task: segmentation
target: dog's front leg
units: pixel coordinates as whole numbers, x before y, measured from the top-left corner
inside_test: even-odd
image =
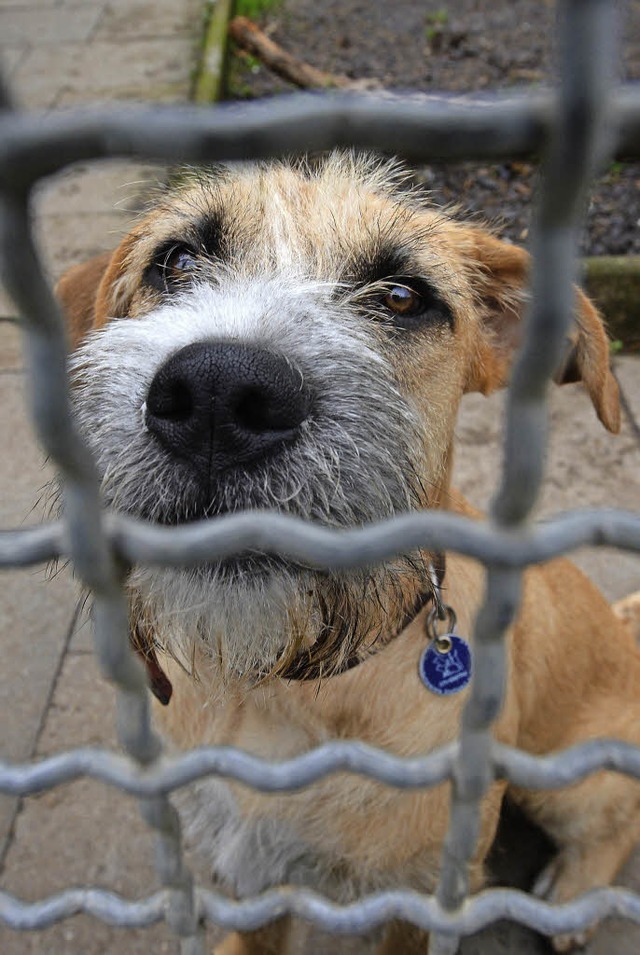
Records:
[[[395,920],[387,925],[382,942],[376,950],[376,955],[428,955],[429,937],[427,933],[407,923]]]
[[[234,932],[227,936],[214,950],[213,955],[303,955],[305,950],[304,939],[299,936],[302,930],[305,936],[307,927],[301,924],[294,926],[290,917],[284,917],[256,931],[244,933]]]

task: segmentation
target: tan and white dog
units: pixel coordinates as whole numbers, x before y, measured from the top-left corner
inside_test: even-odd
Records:
[[[75,348],[71,365],[77,421],[97,459],[106,506],[167,526],[252,509],[271,509],[338,528],[356,527],[420,507],[473,511],[449,492],[454,422],[464,392],[489,392],[504,385],[519,334],[529,264],[526,252],[429,205],[396,165],[336,153],[317,165],[278,163],[186,173],[111,254],[73,268],[58,284]],[[414,553],[362,571],[324,572],[258,553],[182,571],[135,567],[129,580],[133,632],[146,653],[156,692],[170,704],[159,710],[166,733],[180,747],[227,742],[268,758],[287,758],[331,739],[359,739],[402,755],[424,754],[456,738],[468,688],[443,696],[426,688],[417,675],[438,554]],[[449,785],[425,791],[400,791],[342,774],[294,794],[266,797],[220,780],[206,780],[193,787],[183,809],[188,829],[211,863],[216,879],[239,898],[281,883],[311,886],[342,902],[383,886],[435,890],[448,818]],[[572,563],[558,560],[526,571],[522,606],[508,637],[506,701],[495,728],[499,740],[540,755],[598,736],[640,741],[640,655],[628,628]],[[611,882],[640,836],[640,784],[618,774],[601,773],[565,790],[509,793],[556,842],[558,855],[538,883],[538,892],[557,902]],[[582,379],[603,425],[619,429],[618,397],[602,323],[589,301],[579,291],[569,356],[558,380]],[[483,589],[483,569],[452,554],[446,560],[445,598],[457,614],[460,632],[470,636]],[[224,953],[311,951],[300,928],[283,920],[266,930],[226,939]],[[496,781],[483,801],[481,833],[471,871],[474,890],[482,884],[483,862],[494,836],[505,784]],[[394,924],[379,939],[379,952],[424,951],[424,935]],[[585,940],[560,936],[554,942],[561,951]]]

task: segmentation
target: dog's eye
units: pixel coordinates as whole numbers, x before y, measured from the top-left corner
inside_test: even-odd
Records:
[[[197,266],[196,257],[192,250],[185,246],[176,246],[167,251],[162,267],[164,271],[165,279],[169,283],[177,281],[185,277],[186,273],[193,272]]]
[[[425,321],[443,319],[450,322],[451,316],[449,308],[430,284],[422,279],[416,278],[394,277],[384,281],[384,290],[378,299],[379,303],[395,317],[397,323],[412,328],[417,322],[421,324]]]
[[[410,316],[418,313],[423,307],[423,302],[421,296],[411,289],[404,285],[393,285],[382,297],[382,304],[391,311],[402,316]]]
[[[157,253],[147,271],[146,277],[150,284],[162,291],[170,291],[190,276],[197,267],[197,260],[196,255],[192,249],[185,245],[173,244]]]
[[[195,254],[188,248],[179,246],[174,248],[168,253],[164,264],[166,269],[171,271],[180,272],[195,268],[196,263]]]

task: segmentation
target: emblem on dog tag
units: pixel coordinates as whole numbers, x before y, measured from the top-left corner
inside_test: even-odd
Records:
[[[420,656],[419,665],[419,675],[425,686],[433,692],[440,695],[450,695],[463,689],[470,683],[472,672],[472,656],[469,644],[454,632],[456,620],[454,611],[449,607],[444,607],[448,617],[449,633],[438,634],[436,628],[437,614],[434,609],[427,618],[427,632],[430,638],[430,643]]]
[[[440,695],[447,695],[455,693],[467,686],[470,681],[472,669],[470,648],[466,640],[452,633],[439,637],[428,647],[424,650],[420,657],[419,668],[420,677],[427,688]]]

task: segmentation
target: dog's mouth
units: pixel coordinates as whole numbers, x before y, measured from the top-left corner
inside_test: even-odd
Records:
[[[83,353],[75,396],[79,424],[97,458],[105,504],[118,512],[168,527],[259,511],[275,512],[334,529],[358,528],[424,505],[426,495],[415,455],[424,438],[418,418],[380,362],[364,346],[325,353],[326,338],[320,337],[313,357],[299,363],[275,349],[206,339],[172,353],[146,384],[126,398],[128,383],[109,358],[122,336],[130,364],[147,362],[143,332],[157,334],[161,315],[107,328],[102,337],[89,341]],[[398,558],[384,566],[337,573],[310,568],[274,554],[247,552],[183,569],[135,566],[130,577],[130,591],[163,648],[189,667],[196,646],[227,674],[274,674],[301,649],[306,652],[305,671],[336,672],[359,649],[395,633],[417,596],[430,586],[428,567],[420,556]]]
[[[298,564],[278,555],[252,552],[224,558],[216,561],[210,561],[198,564],[194,569],[193,574],[206,586],[207,582],[214,580],[219,587],[259,587],[265,584],[269,578],[286,572],[291,575],[304,572],[305,568]]]
[[[168,651],[180,645],[182,659],[189,659],[194,633],[203,649],[231,676],[241,674],[252,680],[272,675],[299,680],[334,675],[360,661],[399,632],[418,595],[430,589],[428,560],[418,555],[401,557],[385,565],[337,572],[310,567],[274,553],[246,552],[180,570],[146,571],[142,567],[131,580],[167,638]],[[311,439],[294,443],[252,468],[230,468],[220,473],[208,473],[206,481],[198,480],[186,462],[162,460],[158,481],[145,492],[131,495],[129,513],[165,526],[177,526],[253,512],[275,512],[336,529],[361,527],[409,509],[417,497],[404,469],[402,474],[384,471],[388,459],[381,459],[376,482],[365,478],[375,467],[366,467],[367,448],[359,454],[360,470],[346,466],[354,445],[347,445],[338,468],[334,458],[323,458],[324,447]],[[122,506],[117,491],[112,505]]]
[[[284,510],[266,506],[264,499],[233,491],[234,502],[230,503],[231,494],[221,487],[214,490],[210,487],[205,490],[195,485],[191,488],[187,487],[188,479],[184,483],[183,492],[174,500],[150,501],[138,507],[133,506],[132,511],[137,517],[163,526],[174,527],[243,514],[247,512],[275,511],[282,513],[291,513],[292,509]],[[242,487],[242,477],[235,484]],[[307,515],[297,514],[303,518]]]

